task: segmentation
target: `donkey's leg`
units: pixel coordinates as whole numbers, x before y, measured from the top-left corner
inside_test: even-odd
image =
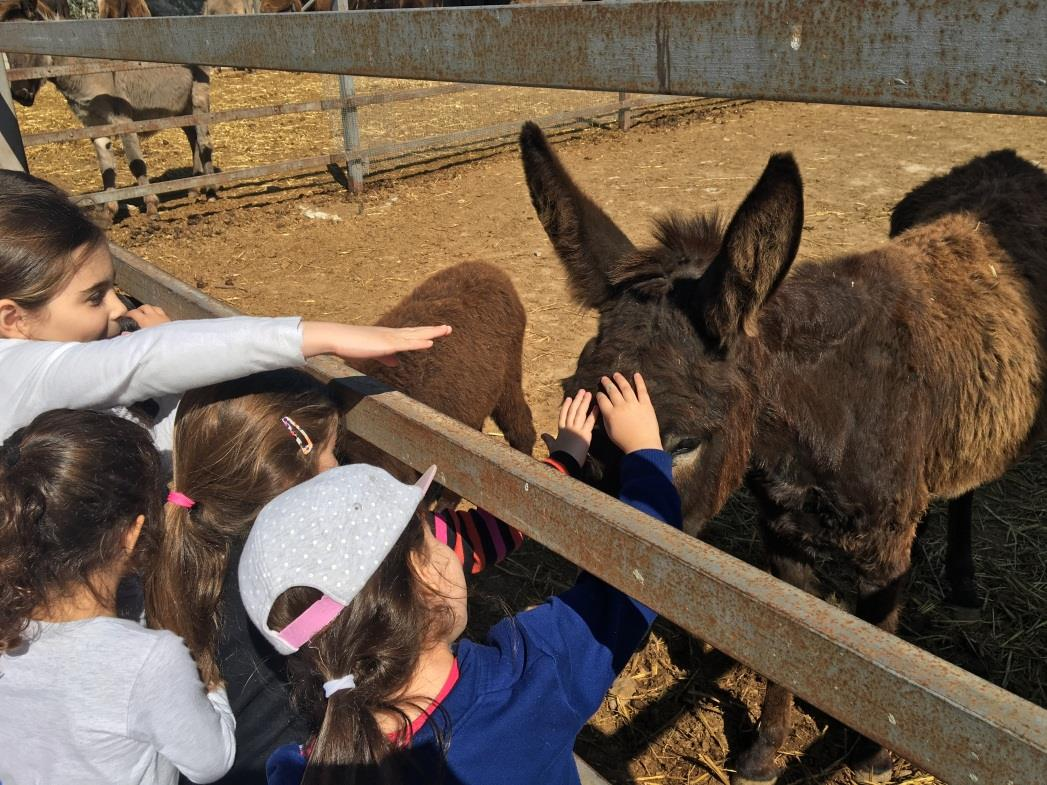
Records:
[[[736,764],[736,772],[731,779],[732,785],[770,785],[775,782],[780,772],[775,762],[776,755],[791,731],[793,723],[792,713],[793,695],[789,689],[768,680],[759,721],[757,738],[747,750],[741,755]],[[811,563],[800,554],[789,551],[764,522],[762,529],[772,575],[816,596],[820,593]]]
[[[147,168],[141,150],[137,133],[128,133],[121,136],[126,156],[128,160],[130,171],[140,186],[148,186],[150,182],[147,173]],[[159,198],[154,194],[146,194],[144,198],[147,215],[152,216],[156,215]]]
[[[112,151],[112,140],[108,137],[100,137],[92,139],[99,165],[102,180],[103,190],[114,190],[116,182],[115,160]],[[119,206],[116,200],[104,203],[111,218],[118,212]]]
[[[945,576],[950,586],[950,590],[946,600],[965,616],[977,616],[981,608],[981,600],[979,596],[975,574],[972,545],[973,491],[949,502],[948,507],[948,527]]]
[[[194,174],[210,175],[214,173],[212,147],[209,126],[201,121],[195,126],[184,127],[193,155]],[[194,115],[210,112],[209,96],[210,82],[208,71],[194,66],[191,90],[191,104]],[[209,201],[216,199],[216,189],[212,184],[201,189]]]
[[[194,176],[199,176],[204,174],[198,142],[198,134],[195,126],[185,126],[182,129],[187,139],[192,155],[193,162],[192,169]],[[188,190],[188,195],[191,200],[195,200],[200,194],[200,188],[195,187]]]
[[[909,525],[901,524],[895,530],[903,535],[875,554],[864,564],[859,564],[858,600],[855,612],[858,617],[891,633],[896,631],[905,588],[911,564],[911,550],[917,524],[915,520]],[[861,736],[851,757],[851,767],[860,782],[881,783],[890,781],[893,773],[893,763],[890,752],[874,741]]]
[[[492,413],[492,417],[512,447],[528,455],[532,454],[536,437],[532,413],[523,393],[522,382],[522,348],[514,353],[515,358],[507,375],[503,389]]]

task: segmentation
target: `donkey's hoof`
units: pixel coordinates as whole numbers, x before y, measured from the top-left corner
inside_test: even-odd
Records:
[[[865,760],[851,764],[851,768],[854,774],[856,781],[865,785],[879,785],[890,782],[893,776],[893,761],[889,752],[882,749],[875,754]]]
[[[893,767],[882,771],[868,770],[854,771],[855,781],[864,785],[883,785],[890,782],[893,777]]]

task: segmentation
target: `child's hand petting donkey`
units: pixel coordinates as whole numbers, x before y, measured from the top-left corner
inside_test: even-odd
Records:
[[[589,391],[581,390],[573,397],[566,397],[561,407],[558,420],[558,432],[555,438],[547,433],[541,434],[550,454],[560,451],[568,453],[581,465],[585,463],[598,413],[602,417],[609,437],[625,454],[645,449],[662,449],[659,426],[642,374],[634,374],[635,390],[623,373],[616,373],[610,378],[605,376],[600,380],[603,390],[596,394],[596,407],[592,406],[593,396]]]

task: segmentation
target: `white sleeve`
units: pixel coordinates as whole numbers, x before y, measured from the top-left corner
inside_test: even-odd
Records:
[[[173,394],[259,372],[303,365],[301,320],[297,317],[277,318],[236,317],[172,322],[106,340],[81,343],[64,343],[0,338],[0,402],[0,441],[31,421],[38,414],[57,408],[104,409]]]
[[[160,635],[133,686],[128,714],[128,736],[151,745],[193,783],[210,783],[224,776],[232,766],[235,756],[235,721],[224,688],[207,693],[200,679],[195,662],[181,639],[171,632]]]

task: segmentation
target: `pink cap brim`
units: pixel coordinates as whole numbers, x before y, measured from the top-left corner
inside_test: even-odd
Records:
[[[431,465],[419,479],[415,484],[415,486],[421,489],[423,498],[424,497],[433,481],[437,472],[437,465]]]

